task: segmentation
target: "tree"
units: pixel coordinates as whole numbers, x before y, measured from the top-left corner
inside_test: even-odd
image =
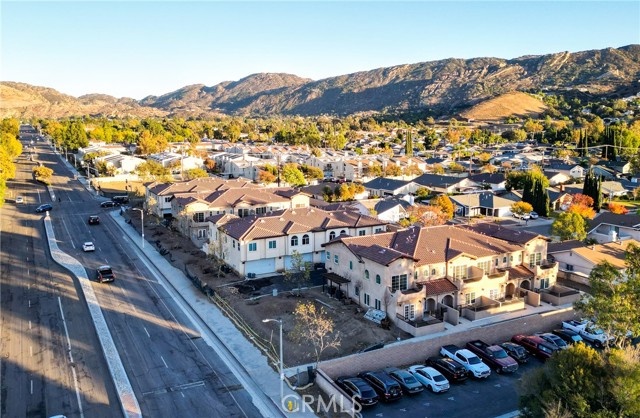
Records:
[[[334,332],[334,320],[325,312],[324,307],[316,305],[314,302],[299,303],[294,311],[295,325],[294,334],[299,342],[309,342],[313,346],[316,365],[320,360],[323,352],[329,349],[337,349],[340,345],[340,339],[339,332]]]
[[[219,279],[222,274],[222,267],[226,264],[224,260],[228,258],[228,251],[224,245],[222,235],[220,230],[214,230],[215,236],[209,240],[208,249],[208,257],[212,262],[217,270],[217,278]]]
[[[558,219],[555,220],[552,225],[552,234],[559,237],[562,241],[575,239],[576,240],[583,240],[587,237],[586,226],[586,222],[582,216],[576,213],[568,212],[564,212],[559,215]]]
[[[419,187],[416,191],[415,193],[417,198],[418,198],[421,200],[425,199],[430,196],[431,193],[428,188],[424,187]]]
[[[394,163],[390,162],[389,162],[385,168],[384,172],[385,176],[392,177],[396,177],[401,175],[402,171],[400,167]]]
[[[569,412],[571,417],[580,418],[636,417],[640,411],[640,351],[631,347],[607,350],[601,353],[584,344],[574,344],[567,350],[561,350],[548,360],[544,367],[526,375],[521,385],[520,412],[523,418],[545,417],[559,404],[562,413]]]
[[[195,168],[187,170],[183,173],[184,180],[192,180],[196,178],[204,178],[208,177],[208,175],[207,171],[201,168]]]
[[[143,163],[139,164],[136,168],[135,173],[142,177],[154,177],[154,178],[171,175],[169,168],[163,167],[160,163],[150,160],[148,160]]]
[[[602,203],[601,178],[593,173],[593,169],[589,169],[585,177],[583,189],[583,194],[588,196],[593,199],[593,207],[596,212],[600,211]]]
[[[38,166],[33,168],[33,173],[36,179],[37,180],[43,183],[48,184],[49,184],[49,181],[52,176],[54,171],[51,169],[47,167],[43,166]]]
[[[409,157],[414,155],[413,154],[413,148],[412,133],[410,128],[407,132],[407,136],[405,144],[405,155]]]
[[[277,179],[275,175],[268,171],[264,170],[260,170],[258,173],[257,178],[258,181],[265,184],[270,184],[274,183]]]
[[[577,214],[581,216],[585,219],[593,219],[595,216],[595,212],[592,207],[587,206],[583,204],[573,204],[567,208],[566,212],[573,213]]]
[[[453,218],[454,211],[454,207],[452,202],[450,198],[446,195],[442,194],[435,197],[435,198],[431,199],[430,204],[433,206],[439,207],[446,215],[448,220]]]
[[[408,211],[409,216],[408,223],[413,224],[418,222],[424,226],[433,226],[445,224],[451,217],[445,212],[444,212],[440,206],[422,205],[418,205],[416,206],[412,206]]]
[[[214,172],[216,168],[216,164],[214,160],[208,157],[206,159],[205,157],[204,164],[205,168],[210,172]]]
[[[324,178],[324,173],[321,169],[317,167],[304,164],[300,166],[300,169],[303,173],[306,178],[311,179],[320,179]]]
[[[436,163],[431,166],[431,172],[435,174],[444,174],[445,172],[444,168],[441,164],[437,163]]]
[[[511,205],[511,210],[512,214],[522,217],[522,215],[530,213],[533,209],[532,205],[526,202],[522,201],[518,202],[516,202]]]
[[[639,247],[629,244],[625,253],[628,273],[625,278],[625,273],[605,260],[593,268],[589,278],[591,289],[590,294],[584,294],[582,298],[575,303],[575,308],[580,311],[586,316],[594,319],[594,322],[608,334],[614,337],[617,346],[621,346],[627,342],[626,334],[630,331],[635,336],[640,335],[640,277],[639,260],[635,259],[640,253]]]
[[[312,265],[310,262],[304,261],[303,255],[296,250],[294,250],[291,256],[291,267],[284,272],[285,281],[293,283],[296,286],[298,295],[300,294],[300,289],[309,284]]]
[[[582,205],[590,207],[593,207],[594,201],[592,197],[583,194],[577,193],[572,195],[571,196],[571,203],[575,205]]]
[[[607,206],[607,209],[611,212],[615,214],[627,214],[629,211],[626,207],[618,203],[610,202],[609,202]]]
[[[298,167],[297,164],[292,163],[288,163],[283,166],[282,173],[282,179],[287,183],[293,186],[301,186],[306,184],[306,181],[302,172]]]

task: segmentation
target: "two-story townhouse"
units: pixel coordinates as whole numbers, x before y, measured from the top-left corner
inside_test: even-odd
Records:
[[[437,226],[422,228],[414,227],[394,232],[379,234],[372,237],[343,237],[325,244],[327,267],[333,275],[340,277],[351,285],[349,296],[363,306],[384,310],[391,321],[416,324],[425,321],[448,307],[459,310],[463,315],[473,317],[476,311],[490,307],[497,312],[522,309],[525,303],[519,299],[519,288],[528,287],[537,272],[536,259],[547,252],[537,249],[537,238],[533,238],[529,246],[500,239],[466,228],[450,226]],[[525,260],[526,256],[534,253],[532,268]],[[418,335],[420,325],[414,325],[413,334]],[[540,240],[544,247],[546,241]]]
[[[294,251],[302,255],[304,261],[314,263],[325,263],[324,244],[341,236],[367,236],[386,231],[386,222],[351,211],[337,211],[329,212],[316,208],[298,208],[242,218],[232,219],[222,225],[214,223],[219,219],[212,217],[210,223],[211,235],[217,234],[226,255],[225,262],[242,276],[252,273],[257,275],[278,273],[290,268]]]
[[[594,239],[599,243],[613,242],[613,241],[634,239],[640,242],[640,215],[631,214],[616,214],[609,212],[602,212],[597,216],[588,222],[588,233],[587,237]]]

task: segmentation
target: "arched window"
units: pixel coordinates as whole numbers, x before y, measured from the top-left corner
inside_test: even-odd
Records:
[[[346,235],[346,231],[345,230],[341,230],[340,233],[340,235]]]
[[[367,281],[370,277],[369,271],[367,270],[365,270],[365,279],[367,279]]]
[[[336,236],[335,231],[331,231],[333,232],[330,232],[329,236],[329,240],[334,240]]]
[[[309,244],[309,235],[305,234],[304,236],[303,234],[302,241],[302,245],[306,245]]]
[[[297,246],[298,244],[298,237],[296,236],[292,236],[291,239],[291,246]]]
[[[381,279],[380,275],[376,275],[376,284],[381,284]]]

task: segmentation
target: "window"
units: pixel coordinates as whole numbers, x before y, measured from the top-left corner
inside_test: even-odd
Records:
[[[495,260],[495,266],[497,267],[499,264],[499,260],[497,257]]]
[[[514,259],[513,255],[509,255],[511,256],[509,258],[512,263]]]
[[[518,263],[522,262],[522,253],[519,253],[518,256]]]
[[[330,232],[329,236],[329,240],[334,240],[336,236],[336,235],[335,231],[331,231],[333,232]]]
[[[331,259],[331,253],[328,251],[326,251],[326,260],[330,261]]]
[[[334,255],[334,263],[337,264],[339,263],[339,259],[338,255]]]
[[[340,233],[340,235],[346,235],[346,231],[345,230],[341,230]]]
[[[271,249],[275,249],[276,247],[276,240],[270,240],[268,243],[268,248]]]
[[[291,239],[291,246],[297,246],[298,244],[298,237],[296,236],[292,236]]]
[[[164,199],[165,203],[170,202],[172,198],[173,197],[165,197]]]
[[[367,279],[367,281],[370,277],[369,271],[367,270],[365,270],[365,279]]]
[[[381,301],[379,299],[375,299],[374,304],[375,302],[375,309],[381,310]]]
[[[196,222],[204,222],[204,213],[195,213],[193,216],[193,220]]]
[[[358,235],[361,236],[365,236],[366,234],[366,230],[360,230],[359,232],[358,230]]]
[[[454,271],[454,279],[466,279],[468,276],[468,270],[466,265],[462,265],[464,266],[455,266]]]
[[[489,296],[490,298],[495,300],[499,298],[499,290],[497,289],[490,289],[489,294]]]
[[[541,264],[541,253],[536,253],[534,254],[530,254],[529,257],[529,267],[532,268]]]
[[[309,235],[305,234],[304,236],[303,234],[302,241],[302,245],[308,245],[310,241],[309,239]]]
[[[353,263],[350,259],[349,264],[349,269],[352,270],[353,270]]]
[[[549,279],[548,277],[546,278],[540,279],[540,287],[541,289],[545,289],[549,287]]]
[[[415,318],[415,305],[411,304],[409,305],[404,305],[404,319],[407,320],[414,320]]]
[[[375,228],[375,233],[377,233],[382,232],[382,228]]]
[[[507,258],[505,255],[503,258],[503,264],[506,264],[507,262]]]
[[[355,296],[359,296],[360,292],[360,288],[359,287],[355,287]]]
[[[407,275],[405,273],[404,275],[394,276],[392,276],[392,292],[396,291],[397,290],[406,290],[408,287]]]
[[[364,304],[368,306],[370,306],[370,298],[369,294],[365,293],[364,294]]]
[[[381,279],[380,275],[376,275],[375,282],[376,280],[376,284],[381,284]]]
[[[574,266],[569,264],[566,265],[566,270],[569,271],[574,271]]]
[[[238,241],[238,245],[237,248],[239,252],[241,249],[240,243]]]
[[[473,292],[465,294],[465,303],[468,305],[474,304],[476,301],[476,296],[475,292]]]
[[[483,270],[484,273],[487,274],[490,272],[491,266],[491,262],[489,261],[485,261],[477,263],[477,267]]]
[[[431,275],[436,275],[437,273],[436,269],[435,268],[431,270]]]
[[[257,243],[249,243],[248,248],[250,252],[253,252],[257,251]]]
[[[235,245],[236,243],[234,239],[232,243],[233,247],[234,248],[237,246]]]

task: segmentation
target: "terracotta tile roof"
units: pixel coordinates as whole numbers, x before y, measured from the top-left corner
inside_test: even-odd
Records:
[[[503,227],[499,224],[486,222],[487,223],[479,223],[471,225],[466,224],[461,226],[464,228],[469,229],[475,232],[507,241],[513,243],[524,244],[538,237],[541,237],[541,235],[531,232],[523,230],[516,230]]]
[[[519,265],[514,267],[503,269],[509,272],[509,279],[529,279],[534,277],[534,273],[523,265]]]
[[[232,188],[259,188],[261,187],[247,180],[236,179],[232,180],[227,180],[216,177],[204,177],[182,182],[168,183],[153,183],[149,187],[149,191],[156,195],[169,195],[181,193],[208,192],[210,193],[216,190],[220,190]]]
[[[549,243],[547,247],[547,253],[550,254],[560,252],[568,251],[576,248],[585,246],[584,242],[577,240],[568,240],[566,241]]]
[[[329,212],[316,208],[297,208],[273,212],[268,214],[256,215],[242,218],[225,226],[226,233],[239,240],[248,240],[299,233],[354,227],[359,227],[379,225],[385,225],[387,222],[351,211],[343,211]]]
[[[425,292],[426,296],[438,295],[446,293],[450,293],[458,290],[455,284],[449,280],[445,278],[438,278],[440,279],[427,280],[419,283],[425,287]]]

